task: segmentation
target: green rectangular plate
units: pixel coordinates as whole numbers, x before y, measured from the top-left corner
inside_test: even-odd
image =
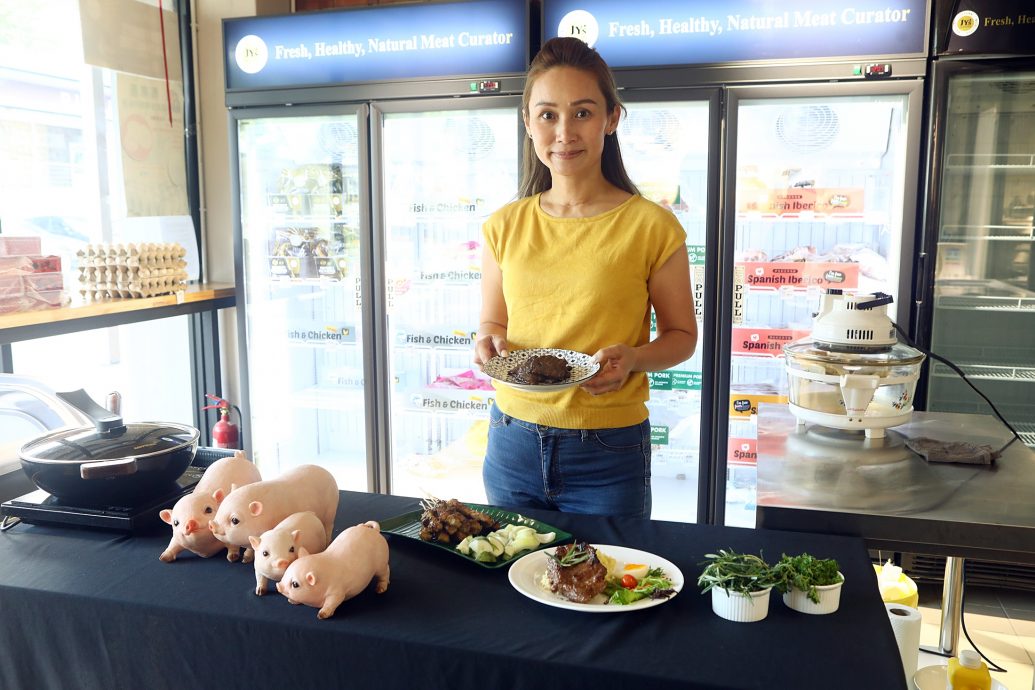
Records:
[[[450,545],[422,540],[420,536],[422,510],[412,511],[380,521],[381,533],[389,533],[411,538],[421,543],[447,551],[467,561],[486,568],[501,568],[509,565],[523,556],[534,551],[566,542],[572,538],[571,534],[550,525],[526,516],[494,507],[470,503],[463,503],[469,507],[484,513],[498,521],[502,527],[508,524],[526,525],[531,527],[541,534],[554,532],[556,536],[554,540],[546,544],[541,544],[538,549],[531,549],[522,551],[509,558],[502,558],[494,562],[482,562],[457,550],[454,545]]]

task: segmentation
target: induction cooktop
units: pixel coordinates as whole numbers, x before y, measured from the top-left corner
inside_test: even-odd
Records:
[[[181,497],[191,492],[203,475],[207,466],[219,458],[231,455],[234,451],[214,448],[199,448],[192,463],[175,482],[170,482],[169,488],[154,498],[133,506],[107,505],[84,505],[61,499],[41,489],[0,504],[0,531],[5,531],[20,522],[101,529],[127,533],[136,533],[156,528],[162,524],[159,515],[160,510],[172,506]]]

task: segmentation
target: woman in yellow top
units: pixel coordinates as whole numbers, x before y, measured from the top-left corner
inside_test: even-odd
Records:
[[[496,212],[484,224],[481,315],[474,360],[477,365],[520,348],[561,348],[592,354],[601,372],[580,386],[547,393],[531,393],[498,384],[483,473],[488,500],[497,506],[550,508],[564,511],[650,518],[650,428],[645,402],[649,396],[646,372],[668,369],[692,356],[697,340],[684,231],[672,213],[641,197],[625,171],[615,133],[623,110],[610,69],[597,52],[575,37],[547,40],[530,67],[523,95],[522,114],[529,139],[524,142],[524,172],[519,199]],[[657,338],[650,340],[651,308],[655,311]]]

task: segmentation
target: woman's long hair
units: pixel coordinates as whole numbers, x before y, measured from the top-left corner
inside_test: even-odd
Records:
[[[614,78],[609,67],[597,51],[578,38],[568,37],[558,37],[546,41],[530,66],[526,79],[522,100],[522,114],[528,117],[531,91],[536,80],[547,71],[556,67],[570,67],[586,71],[594,76],[605,99],[608,114],[618,105],[625,113],[625,108],[619,99]],[[519,192],[519,197],[527,197],[550,189],[552,185],[552,176],[548,167],[537,157],[532,140],[525,136],[522,155],[523,171]],[[605,136],[601,164],[603,175],[613,185],[632,194],[639,194],[638,190],[627,174],[622,160],[617,133]]]

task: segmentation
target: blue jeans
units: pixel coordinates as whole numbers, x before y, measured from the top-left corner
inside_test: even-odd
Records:
[[[483,471],[483,481],[490,504],[512,508],[542,508],[577,513],[630,517],[649,518],[651,511],[650,467],[651,463],[650,421],[629,427],[585,430],[556,428],[533,424],[508,416],[492,404],[487,450]]]

